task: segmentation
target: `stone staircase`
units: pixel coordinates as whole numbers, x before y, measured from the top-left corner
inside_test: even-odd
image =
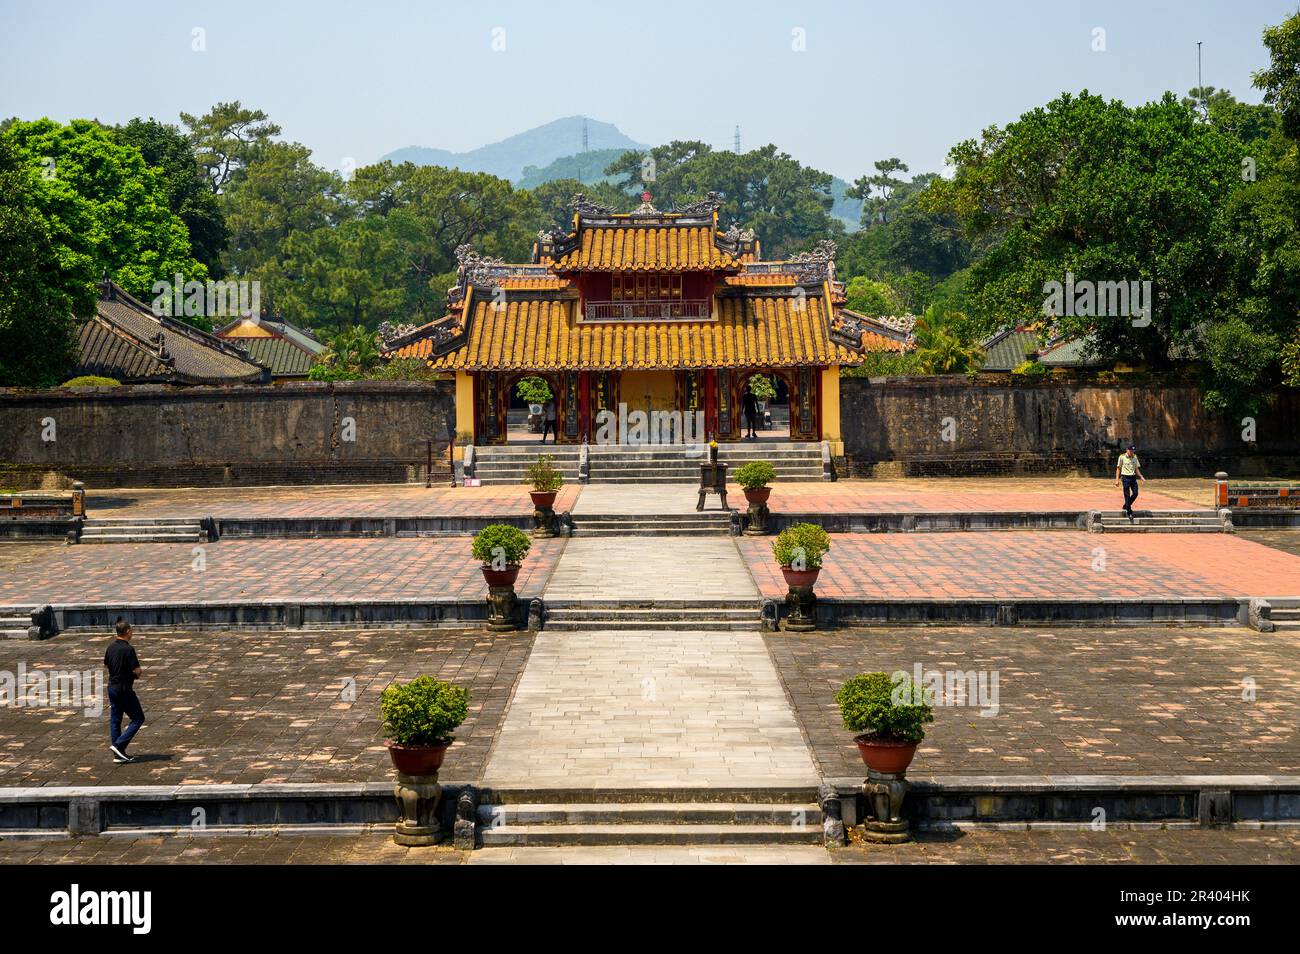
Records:
[[[1275,631],[1300,631],[1300,601],[1294,600],[1284,600],[1272,599],[1270,616]]]
[[[30,611],[24,611],[17,607],[7,607],[0,610],[0,639],[21,639],[25,640],[29,638],[29,628],[32,624]]]
[[[482,846],[711,845],[785,845],[822,843],[822,818],[814,789],[774,788],[749,789],[521,790],[491,790],[477,810]]]
[[[547,600],[544,627],[546,631],[589,631],[595,629],[706,631],[757,631],[760,625],[761,606],[758,600],[668,600],[664,601],[621,599],[617,600]]]
[[[198,518],[107,518],[103,519],[87,519],[83,525],[79,543],[86,544],[129,543],[195,543],[206,542],[207,537]]]
[[[594,483],[698,483],[701,457],[690,457],[685,445],[590,445],[588,449],[589,482]],[[474,448],[474,474],[485,484],[521,484],[528,466],[542,454],[550,455],[568,483],[576,483],[579,478],[580,447],[573,445],[548,445],[518,443]],[[821,444],[817,442],[785,442],[741,441],[719,445],[719,460],[731,464],[733,470],[751,460],[766,460],[773,464],[779,481],[811,481],[824,479]]]
[[[1121,510],[1100,512],[1102,530],[1106,533],[1217,533],[1224,532],[1224,526],[1218,512],[1211,510],[1176,510],[1154,511],[1134,510],[1134,519],[1131,523]]]
[[[608,515],[594,515],[576,514],[572,516],[574,524],[573,536],[578,537],[615,536],[725,536],[730,534],[731,516],[729,512],[713,510],[689,514],[633,515],[622,514]],[[709,499],[716,507],[716,496]]]

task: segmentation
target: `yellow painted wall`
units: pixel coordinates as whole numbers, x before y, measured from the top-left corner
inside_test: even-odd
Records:
[[[457,433],[468,432],[472,433],[474,429],[474,417],[475,413],[474,396],[474,382],[472,374],[462,371],[458,371],[455,376],[456,390],[455,395],[456,429]]]
[[[620,382],[620,398],[627,406],[629,411],[638,410],[647,411],[647,395],[649,395],[649,410],[671,411],[676,409],[676,380],[673,372],[665,370],[651,371],[622,371]]]
[[[843,456],[843,445],[841,427],[840,402],[840,367],[832,366],[822,370],[821,384],[822,430],[822,438],[831,442],[831,453],[836,456]]]

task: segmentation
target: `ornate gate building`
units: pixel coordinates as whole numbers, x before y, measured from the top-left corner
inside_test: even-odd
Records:
[[[815,250],[784,261],[762,261],[759,241],[750,230],[718,227],[719,196],[666,213],[654,209],[648,192],[636,212],[620,214],[575,196],[571,227],[538,234],[531,264],[511,264],[459,249],[458,283],[449,291],[449,314],[386,342],[389,357],[416,357],[456,376],[458,431],[473,430],[476,445],[505,443],[510,390],[524,375],[544,378],[555,395],[560,443],[596,442],[604,411],[673,412],[703,416],[705,435],[732,441],[744,435],[740,400],[751,376],[760,373],[781,381],[789,401],[790,439],[839,441],[839,370],[872,350],[902,350],[908,346],[908,332],[843,309],[843,286],[834,280],[834,242],[822,242]]]

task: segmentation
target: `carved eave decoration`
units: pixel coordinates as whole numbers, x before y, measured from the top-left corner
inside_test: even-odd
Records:
[[[822,282],[833,278],[834,261],[838,245],[832,240],[822,240],[817,243],[811,251],[797,254],[788,261],[789,270],[795,275],[800,284],[813,284]]]

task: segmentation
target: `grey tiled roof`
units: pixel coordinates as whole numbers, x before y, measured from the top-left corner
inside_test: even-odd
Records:
[[[78,330],[79,352],[76,375],[93,374],[111,377],[123,382],[156,382],[190,384],[252,382],[268,380],[268,371],[231,344],[174,319],[156,316],[144,305],[111,282],[101,283],[95,314],[81,323]]]
[[[241,333],[241,327],[246,327],[245,320],[237,320],[216,332],[219,337],[246,350],[250,358],[268,368],[275,377],[305,376],[317,355],[326,350],[326,346],[309,333],[281,319],[261,318],[256,325],[259,334],[253,337]]]
[[[981,370],[993,372],[1010,371],[1027,360],[1027,356],[1038,350],[1040,343],[1037,333],[1031,330],[1020,328],[1007,328],[986,340],[983,344],[986,356]]]

